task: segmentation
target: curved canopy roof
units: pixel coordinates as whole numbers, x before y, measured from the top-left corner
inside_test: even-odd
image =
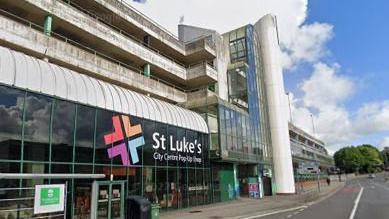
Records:
[[[201,116],[194,112],[135,92],[76,72],[12,50],[0,46],[0,82],[9,85],[41,93],[84,104],[135,116],[143,118],[205,133],[209,133],[207,124]]]

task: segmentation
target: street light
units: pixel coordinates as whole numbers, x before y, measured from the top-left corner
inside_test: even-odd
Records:
[[[290,117],[290,121],[293,125],[293,120],[291,107],[290,96],[290,92],[285,93],[287,94],[288,98],[289,110]]]
[[[313,114],[310,114],[312,124],[313,136],[316,137],[315,127],[314,122]]]

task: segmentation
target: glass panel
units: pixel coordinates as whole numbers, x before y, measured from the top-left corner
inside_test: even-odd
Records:
[[[109,185],[101,185],[99,186],[98,197],[98,201],[97,214],[97,218],[100,219],[108,219],[109,207]]]
[[[160,123],[156,122],[156,130],[159,134],[159,138],[161,139],[161,146],[160,146],[158,150],[151,149],[154,151],[156,151],[162,156],[168,151],[168,147],[169,145],[168,140],[167,129],[167,125],[165,124]],[[157,159],[155,165],[158,166],[166,166],[167,164],[168,163],[164,160],[166,159]],[[165,147],[165,151],[163,148],[161,147]],[[151,134],[155,132],[150,133]],[[164,138],[164,141],[162,141],[163,140]],[[153,142],[154,144],[154,141]]]
[[[117,185],[115,184],[113,185],[112,186],[111,205],[111,219],[120,219],[121,217],[121,213],[123,210],[121,205],[123,200],[122,193],[123,192],[120,184]]]
[[[74,209],[74,218],[77,219],[89,219],[90,217],[91,203],[91,184],[89,183],[84,183],[78,182],[81,180],[79,180],[75,183],[74,198],[74,204],[75,202]]]
[[[52,153],[51,157],[52,161],[67,162],[73,162],[73,142],[74,136],[75,114],[75,104],[68,102],[56,100],[54,106],[53,122],[52,135]]]
[[[151,203],[157,203],[158,201],[155,190],[154,171],[154,169],[150,167],[144,167],[143,170],[143,179],[144,193],[144,197],[148,199]]]
[[[172,143],[175,149],[176,147],[177,149],[176,140],[181,138],[177,138],[177,129],[175,126],[169,125],[168,128],[168,134],[166,138],[167,138],[167,152],[169,152],[169,155],[178,156],[178,153],[170,150],[169,147],[170,147]],[[168,166],[172,166],[176,167],[178,162],[174,159],[169,159],[168,157]]]
[[[75,161],[79,163],[92,163],[93,159],[94,133],[95,125],[95,114],[96,110],[90,107],[85,106],[81,105],[78,105],[77,116],[76,138],[75,157]]]
[[[211,186],[210,182],[211,176],[209,169],[205,169],[204,172],[204,204],[208,204],[211,203]]]
[[[74,173],[81,174],[91,174],[93,171],[93,166],[91,165],[79,165],[75,164],[74,169],[75,167]]]
[[[142,189],[141,180],[142,168],[138,167],[129,167],[128,170],[128,195],[141,195],[141,187]]]
[[[143,165],[150,165],[154,166],[155,165],[155,161],[153,157],[154,151],[153,147],[152,146],[154,143],[152,136],[155,130],[155,122],[147,120],[144,120],[143,122],[143,126],[142,126],[145,139],[145,144],[143,147]]]
[[[49,161],[50,154],[49,143],[49,135],[50,119],[52,108],[52,99],[44,96],[30,93],[28,92],[26,100],[25,130],[24,160]]]
[[[155,180],[156,186],[156,192],[158,200],[158,204],[159,203],[161,208],[165,208],[169,207],[169,204],[171,207],[171,203],[167,196],[167,175],[166,168],[156,168],[156,176]]]
[[[111,163],[111,159],[109,159],[107,149],[113,145],[106,145],[104,141],[104,135],[111,134],[113,131],[113,125],[112,118],[113,114],[111,112],[104,110],[99,110],[97,112],[96,137],[96,141],[95,162],[98,163],[105,164],[109,164]]]
[[[146,138],[144,134],[146,130],[145,131],[145,126],[141,123],[143,123],[143,120],[140,118],[133,116],[129,116],[130,120],[130,123],[131,127],[132,127],[140,125],[142,129],[142,133],[138,133],[134,135],[129,137],[124,137],[126,138],[127,146],[129,140],[132,140],[143,136],[143,137],[146,142]],[[131,165],[136,166],[141,166],[143,162],[143,152],[145,145],[143,145],[141,146],[136,148],[138,156],[138,161],[137,163],[133,163],[133,162],[131,159],[131,155],[129,152]],[[128,124],[127,125],[128,127]]]
[[[72,173],[72,165],[55,164],[52,164],[51,167],[51,173],[61,174],[62,172],[62,174],[67,173]]]
[[[39,163],[24,163],[23,166],[23,173],[29,173],[40,174],[49,173],[49,164]],[[33,179],[31,180],[23,180],[24,187],[34,187],[36,183],[37,184],[44,184],[45,180],[43,179]]]
[[[178,188],[179,188],[178,183],[177,177],[178,169],[174,169],[168,169],[168,181],[169,185],[168,196],[169,203],[168,208],[172,208],[177,209],[178,207],[178,203],[181,195]]]
[[[179,208],[183,208],[188,207],[188,183],[187,185],[188,181],[187,169],[185,168],[180,168],[179,171],[179,188],[178,193],[180,194],[178,197],[178,206]]]
[[[196,206],[197,204],[197,199],[196,192],[197,194],[196,187],[196,178],[195,169],[188,169],[188,177],[189,181],[188,186],[189,186],[188,191],[189,202],[189,206]]]
[[[205,189],[203,179],[203,173],[204,175],[203,169],[196,169],[196,188],[195,186],[196,193],[196,197],[197,205],[201,205],[204,204],[204,193]]]
[[[0,159],[15,160],[20,160],[21,156],[21,143],[22,119],[24,96],[24,92],[9,88],[8,87],[0,86],[0,116],[1,120],[0,125]]]

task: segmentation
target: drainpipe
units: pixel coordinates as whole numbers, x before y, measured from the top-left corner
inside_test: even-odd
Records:
[[[53,17],[51,15],[47,15],[46,17],[45,15],[44,22],[44,32],[47,36],[51,36],[52,29]]]
[[[148,63],[144,65],[143,68],[143,72],[144,76],[149,77],[151,76],[150,63],[149,65]]]

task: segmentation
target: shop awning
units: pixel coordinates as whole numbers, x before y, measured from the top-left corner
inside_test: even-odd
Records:
[[[207,124],[203,118],[198,114],[194,112],[135,92],[76,72],[59,66],[0,46],[0,82],[12,86],[76,102],[83,104],[101,108],[152,120],[204,133],[209,133]]]

